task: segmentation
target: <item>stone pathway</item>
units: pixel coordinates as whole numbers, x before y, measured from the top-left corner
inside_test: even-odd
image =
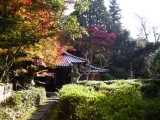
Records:
[[[57,98],[55,93],[54,92],[51,92],[47,93],[47,95],[48,99],[46,103],[45,101],[45,104],[41,107],[40,108],[40,109],[36,111],[30,119],[27,120],[41,120],[41,119],[50,108],[55,104],[56,104],[56,103],[58,100],[58,98]]]

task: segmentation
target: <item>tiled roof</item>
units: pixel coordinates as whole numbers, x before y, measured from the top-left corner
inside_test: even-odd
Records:
[[[69,61],[62,60],[55,66],[60,67],[65,67],[72,66],[72,63],[67,62]]]
[[[72,55],[67,52],[63,53],[65,54],[62,54],[63,59],[55,66],[60,67],[69,67],[73,66],[74,63],[87,63],[87,60],[76,56]],[[91,66],[91,70],[90,71],[91,73],[102,72],[108,72],[108,69],[96,68],[98,67]],[[87,64],[84,66],[84,70],[82,71],[88,72],[89,68]]]
[[[72,63],[86,63],[87,61],[85,59],[72,55],[67,52],[66,52],[62,54],[63,59],[55,66],[60,67],[65,67],[72,66]]]
[[[68,62],[75,63],[83,63],[87,62],[86,59],[81,58],[70,54],[66,52],[62,55],[64,56],[67,61],[68,59]]]

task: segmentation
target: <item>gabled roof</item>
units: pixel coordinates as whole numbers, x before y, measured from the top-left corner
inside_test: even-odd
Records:
[[[69,61],[73,63],[83,63],[87,62],[87,60],[76,56],[72,55],[67,52],[63,53],[65,54],[61,54],[64,55],[65,58]]]
[[[63,59],[60,61],[59,62],[56,66],[59,67],[69,67],[73,66],[74,63],[79,64],[84,64],[85,63],[83,71],[88,72],[90,68],[89,69],[89,65],[87,65],[87,60],[76,56],[72,55],[67,52],[66,52],[62,54]],[[92,66],[91,67],[90,73],[91,72],[92,73],[94,73],[101,72],[99,73],[108,72],[108,69],[104,69]]]
[[[63,59],[60,61],[59,62],[56,66],[59,67],[67,67],[72,66],[72,64],[76,63],[80,64],[78,63],[82,63],[82,64],[87,62],[88,61],[84,59],[70,54],[67,52],[66,52],[62,54]]]

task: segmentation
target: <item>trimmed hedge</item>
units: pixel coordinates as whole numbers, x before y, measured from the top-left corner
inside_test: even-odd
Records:
[[[28,90],[26,90],[18,91],[14,93],[13,94],[7,101],[8,102],[6,102],[1,105],[2,106],[1,110],[2,109],[0,113],[3,118],[4,116],[8,118],[8,119],[12,118],[12,119],[21,117],[26,111],[31,109],[32,108],[37,106],[46,100],[46,93],[44,88],[38,88],[32,87]],[[3,113],[2,111],[3,109]]]
[[[105,97],[104,95],[98,92],[94,91],[92,87],[82,86],[73,84],[71,85],[65,85],[59,92],[59,100],[60,98],[58,105],[59,103],[59,111],[60,111],[57,116],[57,120],[71,120],[69,119],[75,120],[80,118],[79,112],[78,112],[80,108],[79,107],[84,105],[83,103],[93,104],[97,102]]]
[[[59,99],[60,99],[56,107],[56,111],[55,109],[53,113],[50,114],[54,114],[54,118],[47,119],[50,120],[104,120],[159,120],[160,118],[160,99],[158,95],[160,82],[159,80],[154,81],[150,80],[114,80],[112,81],[104,81],[106,82],[98,81],[84,81],[80,83],[78,84],[80,85],[72,84],[63,86],[59,91]],[[154,92],[153,90],[152,92],[153,88],[155,88]],[[148,91],[151,91],[149,94]],[[148,93],[147,95],[145,94]]]
[[[143,96],[143,98],[153,98],[160,97],[160,81],[159,79],[155,80],[149,79],[137,79],[133,80],[118,80],[102,81],[83,81],[79,83],[81,85],[93,87],[94,89],[95,90],[100,91],[98,90],[103,90],[107,91],[114,92],[115,90],[122,89],[127,86],[133,86],[139,89],[141,92]]]
[[[73,85],[65,85],[59,92],[59,98],[60,100],[58,104],[57,111],[60,111],[58,112],[54,112],[58,114],[56,116],[54,113],[54,119],[57,120],[62,120],[66,119],[73,120],[110,120],[116,116],[119,112],[125,108],[129,108],[136,105],[138,106],[142,99],[141,93],[134,87],[133,86],[129,86],[121,90],[115,91],[113,95],[109,92],[103,91],[94,91],[93,87],[71,84]]]

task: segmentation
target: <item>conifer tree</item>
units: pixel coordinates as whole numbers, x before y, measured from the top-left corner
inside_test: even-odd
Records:
[[[72,14],[76,15],[79,21],[81,26],[91,26],[98,25],[102,25],[106,26],[106,20],[107,22],[110,21],[109,15],[105,6],[104,5],[104,0],[85,0],[91,3],[90,4],[90,5],[88,10],[82,14],[80,14],[76,11],[72,13]]]

